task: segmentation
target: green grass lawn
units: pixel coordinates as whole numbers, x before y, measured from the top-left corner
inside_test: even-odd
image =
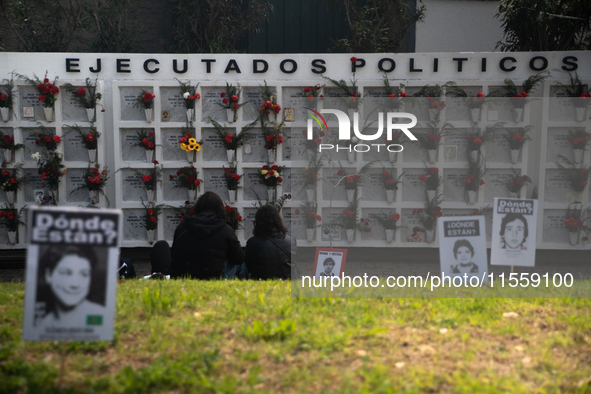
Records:
[[[58,388],[61,344],[52,342],[24,342],[20,340],[24,290],[23,283],[0,283],[0,393],[93,392],[144,393],[148,392],[265,393],[290,392],[330,393],[353,392],[376,393],[557,393],[562,392],[591,393],[591,299],[343,299],[337,298],[291,299],[290,283],[281,281],[132,281],[119,284],[114,342],[69,342],[64,380]],[[519,316],[503,317],[506,312],[515,312]]]

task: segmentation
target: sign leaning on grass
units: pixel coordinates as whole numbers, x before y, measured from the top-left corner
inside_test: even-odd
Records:
[[[536,231],[537,227],[537,200],[501,198],[494,198],[494,204],[491,249],[491,265],[535,266]]]
[[[29,245],[27,250],[25,304],[23,324],[23,340],[112,340],[116,301],[116,285],[118,261],[118,252],[121,240],[121,210],[73,208],[32,208],[28,220],[28,235]]]
[[[463,217],[443,217],[438,219],[438,230],[441,235],[439,244],[440,256],[441,272],[450,277],[457,276],[465,277],[477,276],[481,278],[487,271],[486,237],[484,216],[467,216]],[[484,275],[485,281],[489,278]]]

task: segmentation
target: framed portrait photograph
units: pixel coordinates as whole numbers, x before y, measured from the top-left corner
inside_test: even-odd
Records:
[[[324,248],[320,247],[316,249],[316,253],[313,274],[314,277],[334,277],[332,276],[340,277],[344,271],[344,267],[347,253],[347,249]]]
[[[57,208],[31,208],[28,225],[29,233],[29,246],[27,251],[26,272],[25,306],[23,322],[23,340],[55,340],[59,341],[80,340],[113,340],[113,334],[116,300],[116,284],[119,253],[121,222],[121,212],[116,210],[101,210],[82,208]]]
[[[34,113],[34,107],[23,107],[23,117],[26,118],[32,118],[35,116]]]

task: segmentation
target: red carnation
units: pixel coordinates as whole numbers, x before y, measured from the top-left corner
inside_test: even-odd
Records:
[[[222,100],[223,104],[228,104],[229,102],[230,101],[226,98],[225,98]]]
[[[82,87],[81,87],[77,90],[77,94],[80,96],[85,96],[86,94],[86,90]]]
[[[61,142],[61,138],[59,136],[55,135],[54,134],[53,139],[56,143],[60,143]]]
[[[44,95],[40,95],[38,98],[39,101],[44,101],[46,100],[46,96]]]
[[[277,177],[278,184],[279,183],[281,183],[282,182],[282,178],[281,177]]]
[[[157,222],[157,218],[154,216],[150,216],[150,221],[153,223]]]

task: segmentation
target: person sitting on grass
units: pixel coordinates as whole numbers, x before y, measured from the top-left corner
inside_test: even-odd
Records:
[[[193,215],[184,219],[175,230],[172,247],[171,249],[166,241],[159,241],[153,246],[151,254],[152,272],[166,275],[170,274],[172,278],[185,277],[197,279],[210,279],[222,277],[226,265],[234,266],[243,264],[244,254],[235,232],[227,221],[222,200],[218,195],[212,192],[205,192],[196,202]]]
[[[247,242],[245,263],[252,279],[290,279],[292,274],[292,239],[284,225],[277,209],[270,205],[265,205],[256,211],[253,235]]]

